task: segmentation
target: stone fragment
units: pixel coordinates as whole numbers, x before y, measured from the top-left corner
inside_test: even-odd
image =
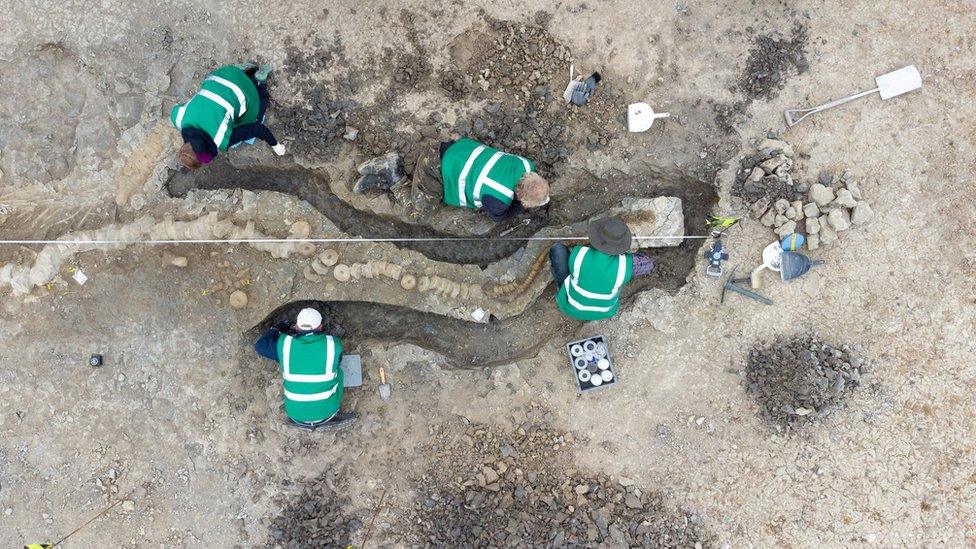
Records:
[[[793,206],[789,206],[784,213],[784,215],[787,219],[792,220],[796,220],[797,218],[797,211]]]
[[[802,201],[796,200],[791,203],[791,207],[793,208],[796,213],[795,219],[798,221],[804,218],[803,205]]]
[[[761,224],[767,227],[773,227],[775,223],[776,215],[775,209],[771,208],[761,217],[760,222]]]
[[[359,130],[356,128],[350,126],[346,126],[346,131],[343,136],[344,139],[348,141],[355,141],[359,134]]]
[[[784,141],[780,140],[766,138],[758,146],[759,151],[767,150],[775,152],[776,151],[781,151],[786,156],[792,158],[794,155],[794,150],[791,145]]]
[[[819,216],[820,212],[819,208],[817,204],[813,202],[809,202],[803,206],[803,212],[805,217],[810,218],[815,218]]]
[[[826,221],[826,216],[821,216],[820,221],[821,229],[819,234],[820,236],[820,245],[830,245],[836,242],[838,239],[837,235],[833,228],[829,226]]]
[[[833,190],[820,183],[813,184],[809,191],[809,198],[819,206],[825,206],[834,200],[835,196]]]
[[[774,208],[777,214],[784,214],[790,204],[788,200],[782,199],[778,199],[774,204]]]
[[[775,216],[774,225],[775,227],[779,227],[785,224],[788,220],[785,215],[781,214],[779,214]]]
[[[808,250],[813,251],[819,248],[820,242],[820,238],[819,234],[809,233],[807,237],[806,243]]]
[[[660,196],[655,198],[635,198],[631,197],[623,199],[620,206],[610,209],[610,215],[620,216],[627,224],[635,235],[662,237],[674,237],[668,238],[645,239],[639,242],[641,247],[673,247],[682,244],[682,237],[685,233],[684,219],[681,199],[676,197]]]
[[[781,238],[786,236],[791,233],[795,232],[797,226],[796,222],[791,220],[782,225],[775,230],[776,234]]]
[[[835,202],[840,205],[846,208],[854,208],[857,204],[857,202],[852,195],[849,189],[843,189],[838,190],[836,194]]]
[[[401,287],[405,290],[413,290],[417,285],[417,280],[415,276],[411,274],[404,274],[400,280]]]
[[[819,233],[821,229],[820,221],[819,217],[808,217],[806,220],[806,228],[808,233],[815,234]]]
[[[173,256],[168,254],[165,258],[169,264],[180,268],[188,266],[188,259],[184,256]]]
[[[349,266],[344,264],[337,264],[333,270],[333,275],[336,280],[340,282],[345,282],[349,280],[351,275]]]
[[[818,177],[818,183],[826,187],[830,187],[832,183],[833,179],[831,172],[824,170],[826,171],[821,171]]]
[[[850,181],[853,175],[851,171],[850,170],[845,168],[842,173],[840,177],[840,181],[845,184],[849,181]]]
[[[768,174],[772,174],[778,168],[786,162],[786,156],[782,154],[771,157],[758,165]]]
[[[858,202],[852,211],[851,216],[851,222],[855,225],[863,225],[869,223],[873,217],[873,212],[868,202],[863,200]]]
[[[861,191],[859,187],[859,183],[853,180],[846,182],[846,187],[850,192],[852,196],[855,200],[861,200],[862,196]]]
[[[751,216],[755,219],[759,220],[769,207],[770,202],[768,197],[760,197],[757,201],[750,205],[750,210]]]
[[[759,182],[765,175],[763,169],[757,166],[753,168],[748,177],[748,180],[754,182]]]
[[[851,225],[850,221],[850,217],[847,211],[842,208],[838,208],[830,211],[828,215],[828,221],[833,229],[839,232],[849,229]]]
[[[240,290],[236,290],[230,294],[229,299],[230,306],[236,309],[241,309],[247,306],[248,300],[246,293]]]

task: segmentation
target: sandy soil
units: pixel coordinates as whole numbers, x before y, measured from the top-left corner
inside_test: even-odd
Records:
[[[612,165],[639,179],[642,165],[705,178],[719,190],[718,214],[746,212],[729,193],[739,155],[751,153],[755,139],[783,129],[782,111],[866,89],[877,75],[913,62],[926,79],[922,91],[883,103],[875,96],[821,115],[783,134],[800,156],[793,175],[814,181],[820,171],[850,169],[876,212],[873,223],[844,233],[839,243],[810,253],[828,264],[789,284],[765,280],[773,308],[734,297],[719,305],[720,284],[698,262],[681,289],[642,292],[614,319],[585,325],[563,339],[544,341],[535,355],[494,368],[455,369],[445,356],[393,340],[355,341],[366,366],[366,386],[350,392],[345,404],[362,418],[343,433],[309,435],[281,425],[280,385],[273,366],[254,356],[245,335],[263,315],[294,299],[302,264],[245,248],[167,249],[191,258],[185,270],[167,265],[160,249],[129,248],[81,254],[71,263],[92,277],[83,287],[70,281],[22,298],[3,293],[0,329],[0,545],[57,540],[122,495],[126,501],[69,539],[64,546],[269,546],[269,527],[310,478],[335,477],[348,514],[366,525],[385,492],[369,544],[408,545],[411,513],[427,496],[423,474],[434,467],[454,471],[471,463],[423,450],[434,440],[458,441],[470,422],[507,432],[525,423],[528,412],[570,438],[573,465],[592,475],[622,476],[703,518],[709,544],[739,546],[967,546],[976,544],[976,450],[974,442],[976,255],[962,240],[976,219],[973,197],[976,61],[976,10],[969,2],[682,2],[651,8],[642,2],[492,2],[485,6],[417,2],[255,3],[45,3],[4,0],[0,52],[0,227],[5,235],[51,236],[136,218],[143,203],[116,205],[119,171],[172,103],[192,92],[200,77],[217,64],[253,56],[280,66],[271,121],[286,125],[289,105],[342,110],[328,101],[352,100],[350,126],[369,116],[378,121],[362,138],[390,134],[390,143],[410,142],[412,126],[432,112],[445,112],[443,125],[469,118],[484,100],[475,93],[455,102],[436,88],[456,36],[495,19],[546,25],[553,39],[570,47],[577,70],[599,69],[624,102],[646,100],[673,117],[646,134],[628,136],[618,120],[604,120],[616,137],[590,151],[580,130],[592,122],[566,123],[567,156],[556,163],[557,201],[585,200],[578,172],[609,180]],[[788,433],[763,422],[737,374],[755,341],[808,330],[838,344],[859,343],[874,363],[874,377],[824,419]],[[757,37],[778,31],[787,39],[797,23],[806,28],[806,72],[790,69],[766,99],[735,92]],[[564,342],[593,333],[608,336],[621,378],[617,388],[579,396],[567,370]],[[235,154],[235,163],[316,167],[352,180],[353,165],[369,151],[339,139],[332,146],[281,161],[261,146]],[[727,239],[734,264],[752,268],[772,233],[748,218]],[[160,181],[176,159],[166,153],[146,156],[136,194],[151,206],[171,201]],[[249,309],[230,309],[225,292],[203,293],[222,272],[250,267]],[[385,366],[395,388],[392,400],[381,402],[374,389],[378,366]],[[289,48],[305,51],[320,63],[299,74],[287,59]],[[395,80],[402,53],[407,67],[427,60],[415,80]],[[315,219],[315,210],[286,195],[288,215]],[[30,260],[24,248],[4,248],[2,262]],[[106,366],[92,370],[85,361],[94,352],[105,354]],[[362,546],[363,527],[349,541]]]

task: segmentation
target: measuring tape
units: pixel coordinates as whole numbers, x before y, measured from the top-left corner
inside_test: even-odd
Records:
[[[178,244],[256,244],[261,243],[274,244],[311,242],[312,243],[378,243],[382,242],[395,243],[424,242],[488,242],[511,241],[543,241],[588,240],[587,236],[533,237],[502,237],[498,238],[482,237],[417,237],[365,238],[357,237],[335,238],[296,238],[292,239],[278,238],[246,239],[156,239],[134,240],[109,239],[81,240],[14,239],[0,240],[0,245],[110,245],[133,244],[159,245]],[[710,236],[634,236],[634,240],[675,240],[706,239]]]

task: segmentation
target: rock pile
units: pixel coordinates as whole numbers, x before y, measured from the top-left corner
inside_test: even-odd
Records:
[[[424,481],[415,506],[407,512],[411,530],[405,542],[411,546],[442,547],[575,547],[591,546],[698,547],[715,545],[714,537],[705,530],[701,517],[690,511],[676,509],[659,493],[642,490],[631,479],[581,473],[573,464],[568,438],[539,424],[526,424],[510,433],[496,434],[487,426],[471,425],[462,436],[440,441],[439,455]]]
[[[806,234],[806,246],[812,251],[823,245],[830,245],[838,240],[838,233],[848,230],[853,226],[866,224],[872,219],[873,213],[869,204],[862,196],[859,184],[853,180],[850,170],[845,170],[836,182],[830,172],[821,172],[817,182],[811,185],[795,181],[791,173],[794,164],[792,147],[786,142],[767,138],[760,145],[758,154],[744,158],[741,162],[732,193],[749,201],[751,214],[765,226],[773,228],[779,238],[795,232]]]
[[[769,344],[761,343],[749,352],[745,372],[746,391],[756,398],[760,408],[760,415],[764,420],[785,427],[808,422],[826,414],[870,374],[870,364],[859,355],[859,345],[836,347],[819,339],[816,335],[800,335],[789,337],[781,337]]]
[[[268,526],[269,538],[269,546],[279,548],[323,548],[348,547],[352,545],[354,536],[360,541],[363,524],[362,520],[347,513],[350,503],[348,498],[338,495],[331,476],[327,474],[314,480],[304,481],[302,490],[281,502],[282,512],[271,520]]]

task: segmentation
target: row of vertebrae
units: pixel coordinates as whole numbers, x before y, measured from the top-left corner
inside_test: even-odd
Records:
[[[438,276],[425,276],[420,277],[417,290],[423,293],[430,292],[455,299],[469,300],[467,299],[479,300],[484,298],[484,293],[483,289],[480,285],[474,284],[461,283]]]
[[[376,279],[385,278],[398,282],[404,290],[425,293],[433,293],[446,297],[464,300],[480,300],[486,296],[481,285],[459,282],[436,275],[417,275],[405,272],[402,265],[381,260],[348,264],[338,263],[339,255],[336,250],[328,249],[317,255],[303,271],[304,277],[310,281],[318,281],[331,270],[333,279],[341,283],[363,279]]]
[[[535,280],[546,264],[548,260],[548,249],[542,249],[538,253],[527,274],[521,281],[517,279],[505,284],[497,284],[489,287],[488,292],[489,296],[506,301],[513,301],[525,293]]]

